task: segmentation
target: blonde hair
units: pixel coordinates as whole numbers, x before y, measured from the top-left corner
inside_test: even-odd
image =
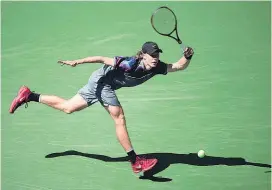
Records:
[[[143,59],[143,56],[144,54],[141,50],[137,52],[136,55],[134,55],[135,58],[139,60]]]

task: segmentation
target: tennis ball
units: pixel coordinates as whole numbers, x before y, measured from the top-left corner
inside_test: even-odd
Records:
[[[203,158],[205,155],[205,154],[204,150],[199,150],[198,152],[198,156],[199,158]]]

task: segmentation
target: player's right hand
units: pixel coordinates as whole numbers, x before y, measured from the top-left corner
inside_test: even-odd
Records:
[[[190,60],[194,54],[194,50],[190,47],[187,47],[184,52],[184,57],[188,60]]]
[[[61,65],[67,64],[65,65],[69,65],[73,67],[74,67],[78,64],[77,63],[76,61],[67,61],[69,60],[66,61],[60,60],[57,62],[63,64]]]

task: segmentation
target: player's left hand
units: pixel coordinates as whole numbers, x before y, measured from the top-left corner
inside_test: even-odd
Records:
[[[63,64],[61,65],[67,64],[65,65],[69,65],[73,67],[74,67],[78,64],[77,63],[76,61],[64,61],[60,60],[57,62]]]
[[[190,60],[194,54],[194,52],[192,48],[191,47],[187,47],[184,52],[184,57],[188,60]]]

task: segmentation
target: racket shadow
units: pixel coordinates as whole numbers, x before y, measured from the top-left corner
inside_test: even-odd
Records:
[[[236,166],[240,166],[245,165],[250,166],[267,168],[271,168],[271,165],[267,164],[250,162],[246,161],[244,158],[238,157],[225,157],[205,156],[204,158],[200,158],[194,153],[185,154],[169,153],[149,153],[145,154],[141,154],[140,156],[144,156],[147,158],[157,158],[158,162],[154,168],[146,172],[145,172],[144,176],[140,177],[140,179],[146,179],[151,180],[157,182],[167,182],[172,181],[172,179],[159,176],[157,177],[153,176],[166,169],[173,164],[184,164],[198,166],[213,166],[217,165]],[[54,153],[46,155],[45,158],[54,158],[64,156],[81,156],[106,162],[128,162],[128,157],[111,157],[103,155],[96,154],[84,153],[72,150],[69,151]]]

